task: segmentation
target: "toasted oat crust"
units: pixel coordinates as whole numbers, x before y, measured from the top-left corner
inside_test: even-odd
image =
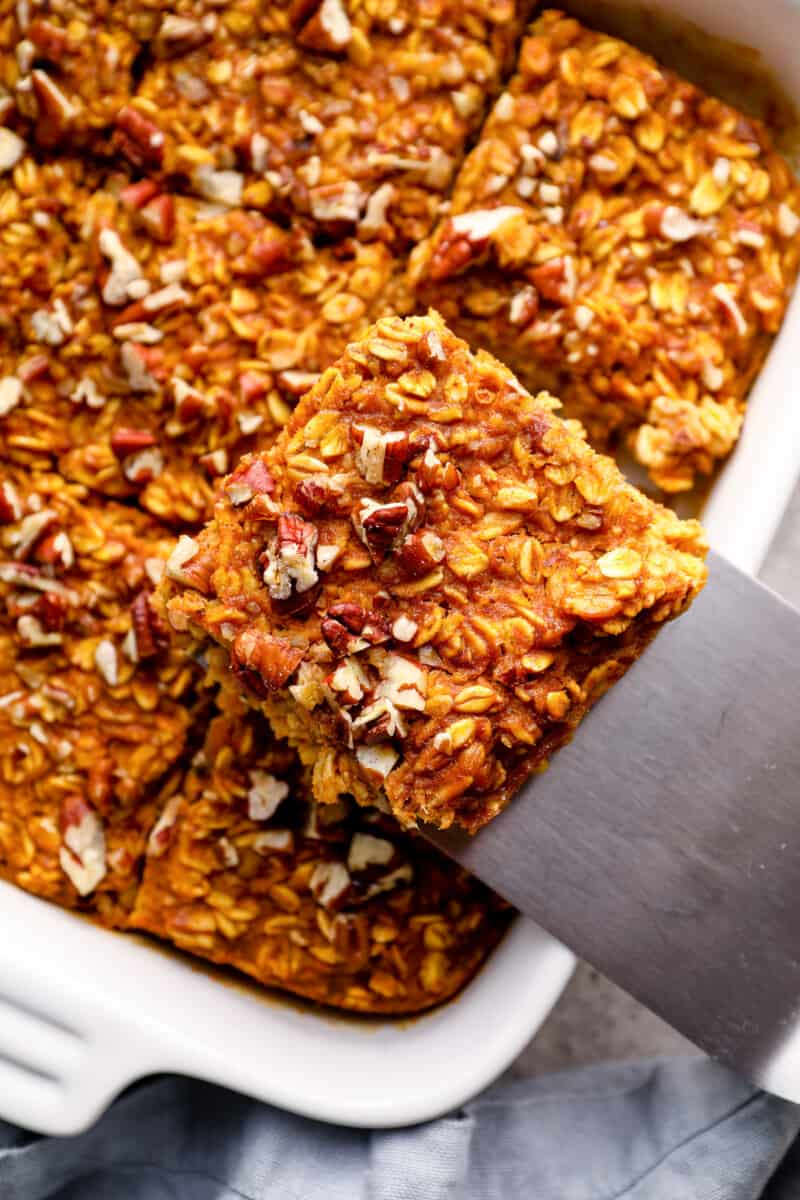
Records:
[[[487,354],[472,355],[435,314],[407,321],[383,318],[330,368],[300,403],[271,452],[245,458],[222,488],[214,519],[198,539],[184,538],[169,560],[164,588],[171,625],[216,643],[224,653],[211,666],[227,687],[244,691],[311,765],[316,798],[327,802],[346,792],[367,803],[384,791],[398,819],[477,828],[504,807],[520,784],[573,729],[593,701],[636,657],[662,621],[681,613],[705,581],[705,542],[697,522],[683,522],[626,483],[614,463],[590,450],[579,427],[559,420],[552,396],[531,397],[508,371]]]
[[[347,803],[319,806],[310,801],[290,752],[273,743],[261,717],[228,712],[212,721],[202,750],[150,840],[143,881],[129,925],[159,935],[191,953],[236,968],[262,982],[338,1008],[371,1013],[417,1012],[450,997],[467,982],[506,929],[511,911],[480,884],[420,840],[400,832],[391,817]]]
[[[458,333],[500,355],[531,386],[557,389],[569,413],[583,420],[595,445],[623,435],[656,484],[668,492],[685,490],[730,452],[740,433],[747,392],[781,323],[800,260],[800,189],[764,126],[686,82],[625,42],[591,31],[555,10],[535,20],[521,50],[517,72],[496,104],[456,181],[450,212],[412,260],[411,276],[419,302],[436,305]]]
[[[89,909],[106,924],[121,924],[132,905],[147,833],[172,785],[169,774],[181,756],[191,718],[191,689],[198,672],[194,665],[169,646],[167,631],[151,606],[151,593],[164,565],[170,539],[151,519],[128,508],[89,500],[85,490],[48,473],[32,477],[4,468],[0,474],[0,875],[33,892],[66,906]]]

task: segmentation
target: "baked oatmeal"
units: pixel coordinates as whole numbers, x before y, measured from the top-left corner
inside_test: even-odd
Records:
[[[502,93],[456,180],[450,210],[429,241],[414,252],[411,274],[419,302],[436,306],[458,333],[498,354],[531,386],[557,389],[568,414],[580,417],[596,447],[623,436],[657,485],[669,493],[686,489],[730,452],[740,433],[748,390],[782,321],[800,258],[800,191],[788,164],[776,150],[766,127],[687,82],[629,44],[590,30],[555,10],[536,20],[522,46],[516,74]]]
[[[316,250],[303,230],[281,228],[260,214],[242,209],[223,209],[166,191],[150,180],[113,177],[93,191],[74,181],[75,162],[47,167],[24,157],[11,173],[11,185],[0,199],[0,281],[3,285],[2,317],[6,334],[0,351],[0,455],[26,465],[58,466],[63,475],[110,496],[137,498],[142,507],[172,523],[198,523],[207,513],[214,484],[248,448],[268,445],[309,383],[369,322],[394,269],[388,248],[348,240]]]
[[[196,668],[192,662],[168,648],[168,631],[152,606],[151,593],[161,574],[171,541],[151,519],[113,503],[90,500],[85,489],[51,474],[33,475],[3,467],[0,471],[0,875],[31,891],[68,907],[89,909],[105,924],[120,925],[132,906],[147,833],[175,782],[169,776],[181,756],[191,719],[189,704]]]
[[[297,1],[271,11],[271,31],[249,27],[234,35],[201,38],[188,51],[149,62],[135,96],[117,115],[115,145],[138,169],[159,173],[212,200],[307,220],[319,236],[356,235],[367,242],[379,238],[403,248],[429,232],[468,142],[512,61],[527,5],[516,0],[492,0],[463,8],[458,4],[360,5],[343,0]]]
[[[262,983],[277,986],[325,1004],[368,1013],[414,1013],[449,998],[468,981],[507,928],[510,912],[490,891],[414,835],[404,834],[390,817],[374,808],[358,808],[351,800],[322,806],[310,799],[293,754],[273,743],[263,718],[256,713],[215,717],[180,791],[173,795],[150,837],[143,883],[129,924],[166,938],[193,954],[238,968]]]
[[[199,639],[224,687],[245,694],[312,769],[315,799],[329,803],[347,794],[368,805],[387,801],[404,825],[420,820],[475,829],[499,812],[522,783],[572,731],[595,699],[625,671],[664,621],[682,612],[703,585],[705,544],[698,522],[681,520],[628,485],[613,462],[589,449],[579,425],[559,419],[554,397],[529,395],[510,372],[485,352],[473,355],[436,314],[412,319],[384,318],[327,370],[297,407],[272,450],[245,457],[221,488],[213,520],[199,537],[182,536],[168,562],[164,593],[171,626]]]

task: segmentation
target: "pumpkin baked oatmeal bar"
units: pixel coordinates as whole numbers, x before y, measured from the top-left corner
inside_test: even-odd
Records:
[[[458,4],[358,5],[348,0],[298,1],[271,12],[273,34],[208,37],[187,53],[155,60],[146,69],[134,99],[118,114],[115,144],[137,168],[166,175],[211,200],[306,219],[321,236],[357,235],[364,240],[383,239],[402,246],[428,234],[465,150],[504,74],[510,68],[526,5],[518,0],[492,0],[463,8]]]
[[[222,486],[213,520],[199,538],[182,536],[169,560],[165,584],[168,616],[174,628],[198,637],[223,685],[248,697],[312,767],[314,796],[328,802],[347,794],[366,804],[387,801],[400,821],[478,827],[500,811],[521,784],[573,730],[593,702],[641,652],[662,622],[682,612],[703,585],[705,543],[698,523],[681,520],[628,485],[613,462],[588,448],[579,425],[559,420],[551,395],[530,396],[507,369],[483,351],[475,355],[434,315],[381,320],[325,373],[296,409],[271,452],[246,457]]]
[[[459,334],[504,356],[529,387],[553,387],[599,447],[623,435],[656,484],[669,493],[686,489],[731,451],[742,425],[747,392],[781,323],[800,257],[800,192],[786,161],[775,149],[765,127],[658,65],[653,59],[621,41],[589,30],[552,10],[535,21],[522,48],[516,75],[498,100],[456,182],[450,211],[429,241],[415,252],[411,273],[420,303],[435,305]]]
[[[351,239],[317,251],[301,229],[285,230],[258,213],[217,207],[163,190],[151,181],[114,177],[94,191],[74,181],[75,163],[66,162],[63,181],[55,166],[43,167],[26,157],[12,172],[10,186],[0,199],[0,278],[5,336],[0,349],[0,453],[22,464],[46,468],[56,463],[64,475],[110,496],[137,498],[142,507],[171,523],[198,523],[207,514],[215,478],[226,473],[246,449],[269,444],[302,391],[370,321],[394,268],[390,253],[382,244],[363,245]]]
[[[133,902],[146,836],[173,784],[169,774],[182,752],[190,719],[188,707],[196,666],[168,648],[167,628],[152,609],[150,596],[163,568],[170,541],[150,518],[114,503],[90,501],[84,489],[51,474],[34,475],[2,468],[0,472],[0,877],[67,907],[88,909],[105,924],[122,924]]]
[[[186,951],[238,969],[260,981],[328,1005],[368,1013],[414,1013],[449,998],[471,978],[507,927],[510,911],[490,891],[414,835],[405,834],[386,814],[345,801],[319,806],[309,799],[292,753],[272,742],[262,716],[218,715],[179,792],[172,797],[150,837],[143,881],[129,925],[167,938]]]

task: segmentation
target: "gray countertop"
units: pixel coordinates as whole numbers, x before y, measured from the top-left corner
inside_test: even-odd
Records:
[[[693,1051],[691,1045],[658,1018],[587,965],[581,963],[560,1000],[539,1033],[519,1056],[512,1070],[516,1075],[531,1075],[601,1060],[646,1055],[667,1055]],[[761,579],[800,608],[800,486],[794,496],[767,558]]]

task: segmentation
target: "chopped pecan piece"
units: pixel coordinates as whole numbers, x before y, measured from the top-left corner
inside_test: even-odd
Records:
[[[128,456],[157,445],[157,439],[153,433],[147,430],[121,427],[113,431],[110,440],[110,445],[113,453],[120,461]]]
[[[493,236],[506,222],[523,214],[522,208],[508,205],[486,210],[465,212],[448,220],[430,264],[430,272],[432,280],[442,280],[459,273],[485,253]]]
[[[164,135],[157,125],[138,110],[130,106],[124,106],[117,115],[114,139],[117,146],[137,168],[158,167],[163,163],[164,149]]]
[[[141,208],[140,216],[143,223],[152,238],[161,243],[168,243],[172,241],[175,235],[176,227],[176,214],[174,198],[170,194],[162,193],[153,198]]]
[[[421,529],[409,535],[403,542],[398,551],[398,558],[401,565],[408,574],[415,577],[420,577],[425,575],[445,559],[445,546],[441,539],[435,531],[426,529]]]
[[[137,659],[142,660],[153,657],[162,652],[169,645],[169,631],[162,618],[153,607],[150,594],[146,591],[141,591],[134,600],[131,606],[131,613],[136,646]]]
[[[278,517],[276,534],[262,558],[263,566],[263,580],[273,601],[286,603],[293,600],[292,611],[299,612],[312,603],[313,590],[319,581],[315,558],[315,551],[318,540],[318,532],[315,525],[294,514],[283,513]],[[298,597],[306,598],[298,603]]]
[[[231,652],[232,667],[238,678],[256,694],[263,696],[282,687],[294,673],[305,655],[306,647],[292,643],[286,639],[265,634],[252,629],[244,629],[236,637]]]
[[[359,471],[367,482],[373,484],[395,483],[399,479],[404,465],[410,455],[410,445],[407,433],[402,430],[384,432],[373,427],[354,424],[350,428],[350,436],[358,448],[356,455],[356,464]]]
[[[255,495],[271,495],[275,489],[275,482],[268,469],[261,459],[257,458],[250,462],[239,466],[228,478],[225,483],[225,491],[232,503],[237,506],[248,503]]]
[[[383,503],[368,499],[361,500],[353,515],[353,523],[358,535],[367,547],[374,561],[379,562],[392,550],[396,548],[424,517],[424,498],[414,484],[407,483],[397,486],[389,502]]]

